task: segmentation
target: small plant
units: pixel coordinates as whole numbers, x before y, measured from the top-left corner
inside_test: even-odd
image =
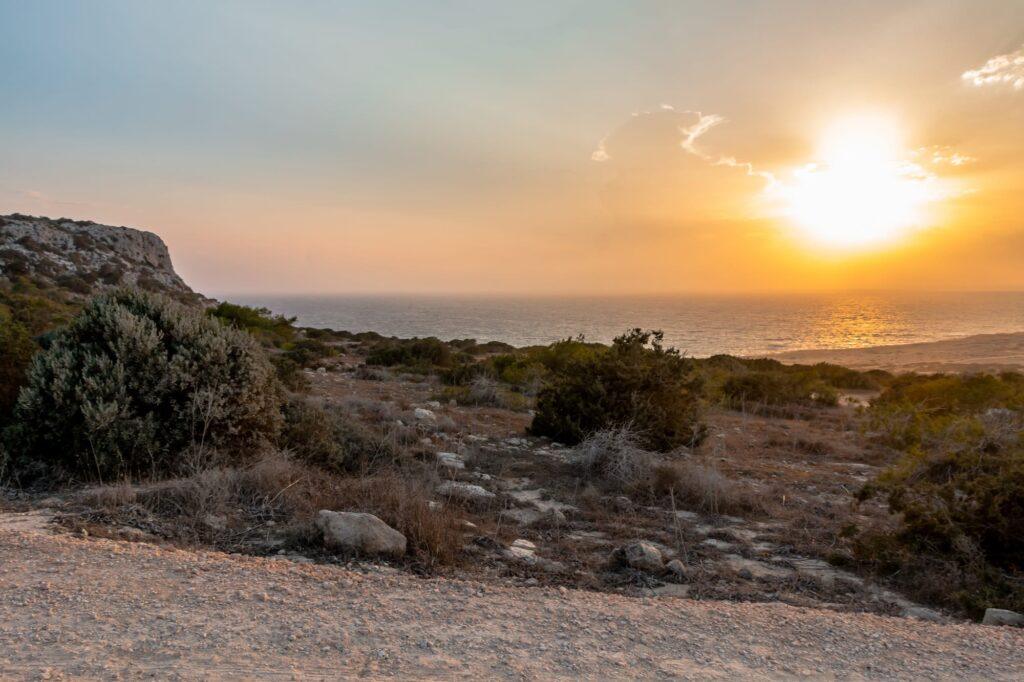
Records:
[[[673,349],[665,349],[662,345],[663,333],[634,330],[615,339],[612,347],[599,350],[574,345],[573,354],[552,366],[550,377],[538,396],[531,432],[569,444],[580,443],[587,434],[604,429],[631,425],[639,435],[640,443],[645,448],[660,451],[699,444],[704,435],[698,396],[700,382],[693,370],[692,362]]]
[[[93,299],[71,323],[56,334],[49,348],[35,356],[15,410],[15,423],[9,430],[16,474],[29,478],[46,473],[107,481],[125,476],[172,473],[180,467],[179,455],[189,447],[216,448],[241,456],[258,441],[275,435],[280,425],[279,387],[269,362],[249,335],[226,327],[197,311],[160,296],[132,290],[122,290]]]

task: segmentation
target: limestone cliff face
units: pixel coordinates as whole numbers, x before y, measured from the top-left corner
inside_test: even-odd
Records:
[[[90,295],[104,289],[128,285],[178,296],[196,296],[174,270],[168,250],[164,242],[155,234],[131,228],[102,225],[94,222],[44,218],[15,214],[0,217],[0,277],[13,282],[23,276],[34,281],[58,286],[79,295]]]

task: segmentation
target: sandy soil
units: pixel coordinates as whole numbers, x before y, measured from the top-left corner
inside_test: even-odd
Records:
[[[783,362],[806,364],[821,362],[829,362],[856,369],[882,369],[899,372],[907,371],[928,372],[953,371],[997,371],[1024,368],[1024,332],[1013,333],[977,335],[935,342],[848,349],[795,351],[776,354],[775,358]]]
[[[244,678],[331,679],[360,677],[526,679],[833,677],[847,678],[1020,679],[1024,674],[1024,630],[963,624],[937,624],[865,614],[842,614],[781,605],[639,599],[569,590],[498,587],[451,580],[428,580],[378,570],[365,574],[328,566],[164,548],[152,545],[53,534],[40,513],[0,516],[0,676],[4,679],[240,679]]]

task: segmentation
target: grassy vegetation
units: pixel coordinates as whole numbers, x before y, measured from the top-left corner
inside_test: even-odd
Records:
[[[978,615],[989,606],[1024,610],[1024,458],[1024,375],[1008,373],[999,375],[947,376],[907,376],[899,378],[870,405],[869,421],[879,437],[902,453],[899,460],[861,492],[862,499],[882,494],[896,516],[894,529],[868,529],[858,537],[856,558],[921,597]]]

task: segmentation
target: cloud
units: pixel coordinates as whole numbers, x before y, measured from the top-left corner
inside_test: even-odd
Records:
[[[702,136],[714,127],[725,121],[724,117],[714,114],[704,115],[698,111],[684,113],[694,114],[699,118],[692,126],[680,127],[680,132],[683,136],[680,146],[687,152],[706,160],[710,160],[711,157],[697,149],[695,144],[698,138]]]
[[[1024,45],[1018,50],[991,58],[979,68],[967,71],[962,74],[962,78],[977,86],[1009,84],[1016,90],[1024,90]]]
[[[961,153],[946,145],[933,145],[918,148],[911,151],[908,156],[916,162],[927,163],[936,166],[948,166],[959,167],[971,164],[977,161],[977,158]]]
[[[752,163],[738,160],[735,156],[707,152],[697,144],[699,139],[714,128],[726,122],[723,116],[716,114],[705,114],[699,111],[687,110],[676,110],[671,104],[661,104],[658,111],[638,111],[631,114],[634,120],[658,117],[661,121],[665,116],[669,117],[679,135],[678,146],[687,153],[716,166],[738,168],[745,171],[748,176],[764,179],[771,187],[776,181],[775,176],[769,172],[756,169]],[[606,162],[612,159],[612,155],[609,151],[609,139],[616,134],[613,133],[600,141],[590,158],[596,162]]]

